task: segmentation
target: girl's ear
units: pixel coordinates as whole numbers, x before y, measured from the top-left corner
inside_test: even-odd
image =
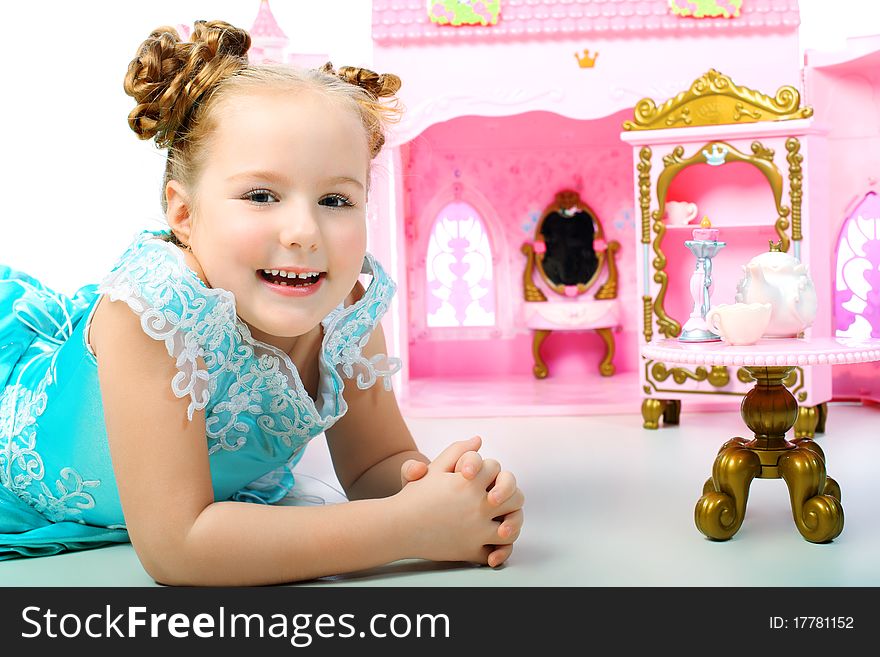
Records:
[[[178,181],[173,179],[168,181],[165,188],[165,194],[167,206],[166,217],[169,226],[179,241],[183,244],[189,246],[192,232],[192,222],[191,199],[185,187]]]

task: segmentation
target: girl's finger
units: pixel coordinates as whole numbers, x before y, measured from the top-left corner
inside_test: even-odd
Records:
[[[482,443],[480,436],[474,436],[466,440],[454,442],[441,452],[431,464],[432,469],[438,469],[447,472],[453,472],[456,463],[461,456],[468,451],[475,451],[479,449]]]
[[[469,451],[462,455],[456,464],[455,471],[460,473],[467,479],[473,479],[482,468],[483,460],[480,454],[474,451]]]
[[[517,488],[515,476],[509,471],[502,471],[496,478],[494,485],[490,489],[488,498],[490,503],[497,506],[507,501]]]
[[[525,497],[520,488],[517,488],[511,496],[504,502],[502,504],[492,511],[495,515],[496,518],[508,515],[521,509],[524,505]]]
[[[501,465],[496,459],[484,459],[482,463],[482,468],[475,480],[480,483],[485,490],[487,490],[493,485],[501,470]]]
[[[503,564],[510,556],[513,550],[513,545],[503,545],[501,546],[496,546],[494,550],[489,555],[487,560],[488,566],[495,568]]]
[[[520,509],[509,514],[504,517],[502,522],[498,527],[497,532],[499,540],[506,544],[510,544],[517,540],[521,531],[523,523],[523,511]]]
[[[401,481],[405,484],[420,479],[425,476],[428,470],[428,466],[423,462],[413,459],[409,459],[402,464],[401,469]]]

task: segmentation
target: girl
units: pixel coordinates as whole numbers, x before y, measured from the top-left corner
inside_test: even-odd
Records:
[[[25,274],[0,266],[0,558],[48,554],[130,540],[147,572],[160,583],[199,585],[251,585],[285,582],[369,568],[403,558],[468,561],[498,566],[508,558],[522,525],[523,496],[512,474],[478,455],[479,438],[453,443],[432,462],[418,452],[390,389],[390,378],[400,365],[387,357],[380,322],[396,287],[367,251],[365,215],[370,163],[384,143],[383,126],[394,110],[379,101],[398,90],[399,78],[351,68],[308,71],[247,64],[249,34],[221,21],[201,22],[185,44],[173,28],[159,28],[141,46],[127,73],[124,88],[137,102],[128,122],[137,135],[168,149],[163,201],[170,231],[140,234],[99,286],[84,287],[72,298],[61,297]],[[325,431],[336,473],[351,502],[321,507],[274,506],[293,486],[291,471],[309,440]],[[361,273],[372,276],[366,290],[357,281]]]

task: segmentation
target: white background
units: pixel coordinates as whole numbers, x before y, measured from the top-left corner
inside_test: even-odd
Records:
[[[140,142],[127,127],[126,118],[133,101],[121,90],[124,73],[140,42],[158,25],[189,23],[197,19],[221,19],[249,29],[259,8],[259,0],[165,0],[131,1],[13,0],[0,6],[0,23],[3,27],[3,86],[0,114],[3,165],[0,185],[0,262],[32,274],[60,292],[71,293],[86,283],[97,282],[139,229],[163,227],[159,201],[163,158],[150,142]],[[372,57],[370,1],[366,0],[271,0],[271,9],[290,41],[290,51],[327,54],[335,65],[370,65]],[[880,2],[873,0],[801,0],[800,49],[843,50],[846,37],[880,34]]]

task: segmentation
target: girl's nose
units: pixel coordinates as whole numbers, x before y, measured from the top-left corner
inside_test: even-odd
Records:
[[[285,213],[279,233],[279,239],[285,247],[293,247],[297,246],[308,251],[316,251],[320,243],[320,232],[316,217],[310,209],[300,207],[291,209],[291,212]]]

